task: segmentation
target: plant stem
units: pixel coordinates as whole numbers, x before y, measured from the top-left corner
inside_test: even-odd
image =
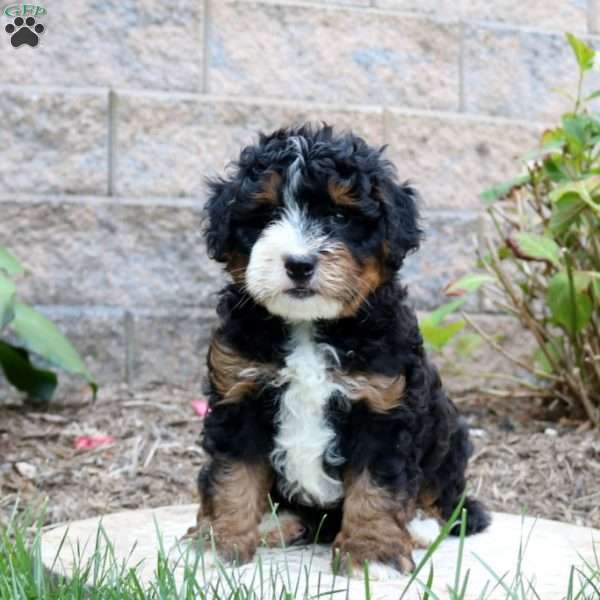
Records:
[[[583,213],[582,215],[588,226],[589,231],[590,243],[593,249],[593,254],[595,261],[596,270],[600,270],[600,249],[598,246],[598,240],[595,234],[596,228],[591,220],[587,214]]]
[[[549,388],[536,385],[522,378],[502,373],[488,372],[483,372],[478,374],[479,376],[486,379],[499,379],[509,381],[514,383],[533,392],[536,392],[537,395],[548,396],[553,396],[554,394],[553,390]]]
[[[583,194],[579,196],[582,201],[598,216],[600,217],[600,207],[599,207],[594,203],[592,199],[587,197]]]
[[[491,264],[495,272],[496,276],[503,286],[525,325],[533,334],[537,342],[552,368],[555,373],[560,373],[559,367],[545,346],[547,339],[547,335],[545,331],[539,327],[539,325],[535,319],[531,314],[527,305],[520,300],[513,288],[499,261],[497,254],[489,238],[486,238],[486,243],[492,259]]]
[[[539,346],[552,368],[553,372],[557,374],[564,373],[563,377],[555,376],[556,383],[564,382],[574,395],[583,404],[590,419],[596,424],[597,417],[589,399],[582,386],[580,376],[573,377],[571,372],[560,369],[558,364],[546,347],[548,335],[540,326],[526,304],[520,301],[499,261],[497,254],[490,240],[486,236],[486,242],[491,258],[491,263],[499,280],[517,309],[525,325],[535,337]],[[542,373],[527,365],[527,369],[537,374]],[[502,348],[496,344],[496,348],[509,358],[508,354],[499,349]],[[544,377],[548,378],[548,374],[544,373]],[[523,361],[519,361],[524,366]]]
[[[495,388],[480,388],[481,393],[483,393],[502,398],[529,398],[533,397],[552,398],[554,395],[552,390],[548,390],[544,393],[537,393],[533,391],[527,391],[520,394],[516,393],[512,390],[502,390]]]
[[[576,377],[580,392],[580,397],[582,401],[583,406],[588,417],[594,425],[600,425],[600,415],[598,415],[598,411],[596,409],[593,405],[588,395],[581,377]]]
[[[578,113],[581,105],[581,98],[583,81],[584,77],[584,73],[583,69],[579,68],[579,75],[577,87],[577,93],[575,105],[574,110],[575,113]]]
[[[590,343],[586,347],[589,354],[589,361],[591,365],[592,369],[596,376],[598,386],[600,386],[600,354],[595,354],[595,353]]]
[[[527,363],[511,355],[494,340],[472,319],[465,313],[461,312],[462,317],[489,345],[506,358],[513,363],[521,367],[532,374],[540,378],[552,381],[560,381],[560,378],[536,369],[532,367]]]

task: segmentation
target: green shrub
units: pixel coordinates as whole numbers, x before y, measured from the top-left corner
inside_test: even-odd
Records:
[[[585,74],[597,65],[595,50],[568,33],[567,39],[575,55],[579,76],[573,111],[562,115],[560,125],[543,133],[540,148],[527,156],[523,174],[482,194],[492,231],[483,238],[485,249],[477,264],[478,271],[465,276],[446,289],[448,296],[461,296],[480,290],[486,302],[495,309],[518,318],[535,342],[537,348],[529,363],[507,355],[518,365],[527,369],[534,377],[534,384],[527,382],[528,388],[560,405],[561,412],[574,416],[583,415],[595,424],[600,424],[600,119],[588,109],[588,102],[600,96],[600,91],[584,97],[582,91]],[[445,342],[441,320],[430,332],[424,331],[426,339]],[[459,308],[466,299],[460,298],[438,310],[448,315]],[[496,344],[466,316],[462,316],[489,341]],[[449,339],[461,328],[456,323]]]
[[[58,383],[57,375],[53,371],[35,366],[30,359],[30,351],[45,361],[62,369],[84,377],[91,387],[94,397],[97,391],[97,385],[81,358],[70,342],[61,334],[53,323],[37,311],[18,300],[15,279],[24,274],[24,269],[16,258],[6,249],[0,246],[0,366],[7,381],[20,391],[26,393],[27,399],[35,403],[49,403]],[[6,333],[12,334],[10,338],[18,340],[18,346],[6,340]]]

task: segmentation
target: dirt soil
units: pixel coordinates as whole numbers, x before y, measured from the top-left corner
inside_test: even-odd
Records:
[[[18,500],[20,509],[46,504],[45,522],[52,523],[80,519],[120,510],[195,502],[195,478],[204,458],[199,442],[202,421],[193,410],[191,402],[200,396],[185,390],[163,387],[134,392],[123,387],[105,390],[93,406],[76,395],[67,403],[56,402],[46,411],[27,410],[19,404],[0,404],[0,520],[7,519]],[[456,400],[471,424],[475,449],[469,472],[470,489],[493,510],[527,514],[600,528],[600,434],[578,423],[550,423],[532,419],[526,400],[501,402],[475,396]],[[112,435],[114,443],[91,450],[76,450],[74,444],[78,435]]]

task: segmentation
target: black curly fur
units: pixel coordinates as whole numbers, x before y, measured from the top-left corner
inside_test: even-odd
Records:
[[[355,134],[335,135],[329,126],[315,129],[305,126],[261,136],[257,145],[244,149],[229,178],[211,182],[207,208],[208,224],[206,236],[210,256],[225,263],[232,253],[248,256],[262,229],[272,216],[256,212],[255,195],[265,174],[275,171],[285,178],[286,169],[293,159],[287,139],[292,135],[306,139],[305,160],[309,166],[303,174],[303,193],[309,210],[319,216],[327,181],[333,177],[349,185],[362,218],[341,233],[332,228],[331,235],[339,235],[358,261],[374,256],[384,244],[388,276],[351,317],[315,322],[316,340],[336,348],[342,371],[406,377],[406,396],[399,405],[383,414],[372,411],[364,400],[347,405],[334,396],[330,399],[327,418],[335,430],[337,449],[346,461],[342,466],[324,465],[330,473],[341,478],[341,468],[358,473],[368,470],[374,482],[409,500],[418,498],[423,489],[436,496],[435,505],[444,519],[448,519],[465,491],[465,469],[472,450],[467,425],[443,390],[437,371],[427,360],[414,311],[406,304],[406,292],[394,277],[407,254],[418,247],[421,234],[414,190],[409,185],[397,183],[392,165],[382,157],[383,149],[373,149]],[[204,496],[209,492],[211,473],[223,459],[252,462],[268,459],[276,432],[275,416],[283,388],[266,385],[234,404],[221,404],[218,392],[209,385],[207,389],[212,410],[205,421],[203,447],[215,459],[201,474],[199,484]],[[221,322],[216,335],[245,358],[283,367],[290,333],[289,324],[256,303],[238,284],[230,284],[222,291],[218,311]],[[302,506],[280,495],[275,484],[272,491],[275,500],[301,514],[314,534],[324,512],[329,514],[320,539],[332,540],[340,525],[342,505],[326,508]],[[467,534],[482,531],[490,520],[480,503],[466,498]]]

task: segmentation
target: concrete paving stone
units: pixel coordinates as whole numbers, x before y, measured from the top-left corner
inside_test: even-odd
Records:
[[[493,513],[491,526],[487,531],[464,539],[463,574],[469,572],[467,596],[469,600],[481,597],[482,593],[491,600],[505,599],[507,593],[490,574],[488,567],[501,578],[506,572],[506,581],[512,582],[515,577],[515,566],[518,562],[523,581],[532,582],[538,595],[545,600],[561,600],[568,589],[571,567],[585,571],[584,561],[594,565],[594,540],[600,534],[598,530],[528,516]],[[285,593],[286,578],[272,577],[272,573],[283,568],[294,586],[298,582],[298,595],[315,596],[335,588],[353,599],[365,598],[365,582],[358,577],[334,576],[331,571],[331,547],[327,545],[294,546],[285,550],[260,548],[257,554],[263,565],[259,570],[257,561],[235,569],[232,565],[220,566],[210,550],[206,550],[202,563],[203,574],[197,580],[209,590],[223,577],[221,569],[226,568],[229,576],[257,591],[262,589],[262,597],[278,597]],[[109,514],[102,517],[102,526],[113,546],[117,564],[139,565],[139,576],[144,585],[155,580],[155,564],[159,549],[158,529],[162,546],[168,551],[176,583],[180,585],[196,557],[181,540],[188,527],[195,524],[198,505],[179,505]],[[42,559],[45,565],[67,575],[73,572],[77,546],[83,549],[84,559],[92,555],[100,521],[99,517],[58,526],[45,531],[42,537]],[[434,568],[433,591],[440,600],[447,600],[452,597],[448,589],[454,586],[460,540],[456,536],[445,539],[433,554],[432,561]],[[376,564],[370,568],[370,597],[374,600],[396,600],[409,581],[409,577]],[[423,596],[423,588],[415,582],[406,593],[407,600],[415,600]],[[426,550],[415,550],[414,555],[417,565]],[[576,595],[581,580],[576,576],[573,580]],[[308,563],[311,567],[309,578],[304,576]],[[528,540],[526,552],[522,552],[524,540]],[[60,561],[53,560],[60,551]]]

